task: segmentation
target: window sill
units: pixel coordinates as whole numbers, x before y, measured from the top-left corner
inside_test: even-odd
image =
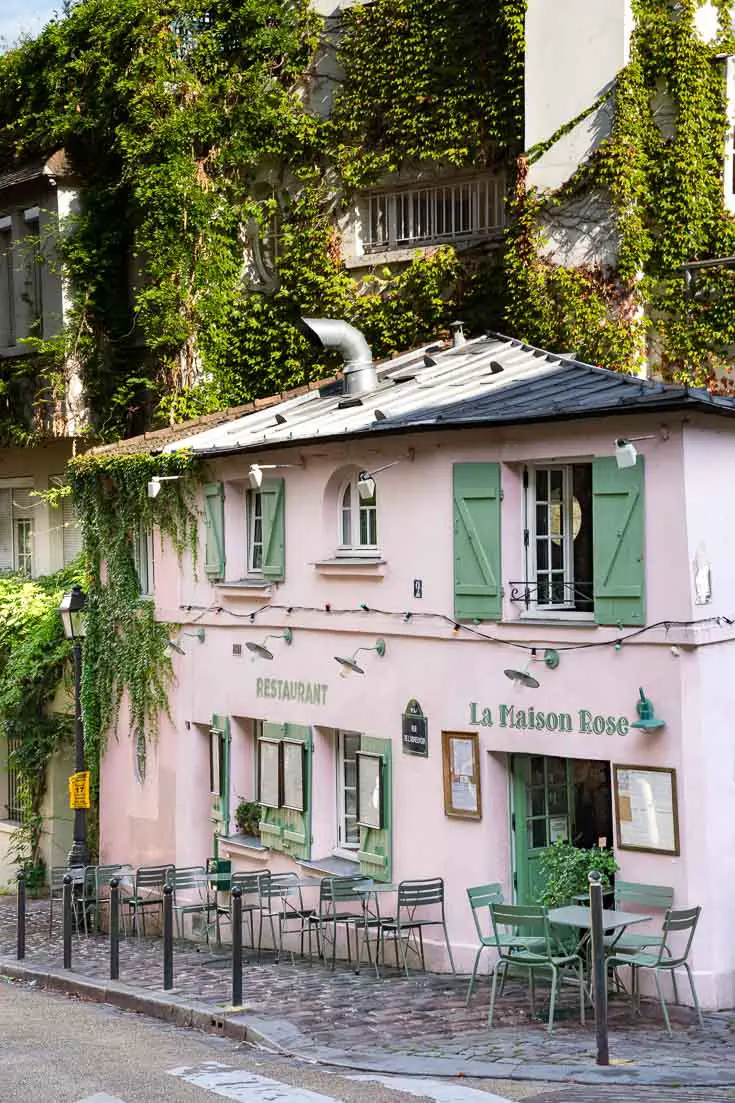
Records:
[[[357,575],[363,577],[383,577],[385,573],[386,560],[379,557],[343,556],[319,561],[313,563],[314,569],[327,575]]]
[[[263,593],[272,590],[273,583],[267,579],[256,577],[234,581],[221,581],[215,582],[216,589],[226,596],[236,599],[262,599]]]
[[[543,614],[521,613],[516,619],[503,618],[502,624],[516,624],[520,622],[542,626],[558,626],[584,628],[593,628],[600,627],[595,620],[594,615],[566,614],[553,615]]]
[[[241,835],[236,835],[227,837],[220,837],[220,845],[226,848],[231,852],[245,854],[249,857],[265,861],[270,855],[270,848],[266,847],[259,838],[253,836]]]
[[[332,855],[311,861],[302,860],[298,862],[299,866],[307,870],[334,876],[349,876],[359,872],[359,862],[356,856],[354,860]]]
[[[369,250],[342,257],[346,269],[369,268],[392,263],[411,262],[416,256],[431,256],[444,246],[449,245],[456,249],[469,249],[485,244],[496,244],[502,241],[504,233],[503,229],[485,231],[479,233],[447,239],[440,242],[424,242],[390,248]]]

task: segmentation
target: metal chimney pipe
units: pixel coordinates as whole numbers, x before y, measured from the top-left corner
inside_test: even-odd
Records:
[[[464,334],[463,327],[464,323],[461,321],[455,321],[450,324],[450,329],[452,336],[452,348],[458,348],[464,345],[468,341]]]
[[[343,320],[320,318],[305,318],[301,319],[307,337],[312,340],[316,339],[324,348],[337,349],[342,355],[344,362],[344,394],[349,395],[358,395],[372,391],[377,387],[378,381],[370,347],[361,331]]]

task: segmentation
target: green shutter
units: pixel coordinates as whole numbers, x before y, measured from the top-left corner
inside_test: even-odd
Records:
[[[225,835],[229,834],[230,802],[230,769],[231,733],[229,716],[213,714],[210,732],[210,741],[217,735],[219,748],[218,763],[219,776],[214,780],[219,791],[211,794],[211,815],[215,830],[215,846],[214,853],[217,854],[217,836],[221,833]],[[210,756],[212,750],[210,745]]]
[[[498,621],[502,613],[500,524],[500,465],[496,463],[457,463],[453,469],[454,517],[454,615],[457,620],[481,619]]]
[[[593,461],[594,606],[596,623],[608,625],[642,625],[645,620],[644,508],[643,492],[644,473],[643,457],[639,455],[635,467],[619,468],[614,457],[602,457]]]
[[[311,856],[311,783],[312,761],[312,732],[310,727],[288,724],[263,723],[263,737],[270,740],[302,743],[305,747],[304,764],[304,780],[305,808],[302,813],[282,806],[277,809],[261,806],[260,832],[263,844],[271,849],[286,853],[297,859],[308,860]]]
[[[222,483],[211,483],[204,486],[205,525],[206,535],[205,569],[207,574],[214,578],[223,578],[225,568],[224,515],[224,488]]]
[[[360,827],[360,848],[358,855],[360,866],[360,873],[376,881],[389,882],[392,876],[392,747],[391,740],[362,735],[360,750],[382,755],[384,805],[383,810],[383,828],[379,830],[364,827]]]
[[[264,576],[273,580],[282,580],[285,576],[285,482],[282,478],[265,481],[261,488],[263,539],[263,557],[262,568]]]

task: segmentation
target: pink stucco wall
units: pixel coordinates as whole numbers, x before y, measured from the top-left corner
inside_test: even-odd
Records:
[[[676,768],[682,854],[674,857],[616,849],[623,879],[674,886],[676,905],[703,904],[704,913],[694,959],[700,997],[710,1007],[735,1004],[735,949],[729,936],[735,851],[729,813],[735,797],[735,755],[730,734],[733,695],[731,631],[720,625],[700,631],[673,623],[733,612],[733,537],[725,460],[735,448],[731,430],[667,419],[668,439],[661,438],[659,418],[623,418],[492,431],[482,430],[301,447],[261,456],[222,459],[211,474],[226,481],[227,580],[245,575],[244,474],[251,461],[300,463],[282,473],[286,480],[286,580],[266,592],[232,595],[156,544],[156,601],[162,621],[205,628],[205,642],[182,636],[186,654],[173,656],[177,680],[171,694],[172,721],[163,720],[157,746],[151,747],[145,784],[136,780],[129,738],[111,739],[103,767],[102,840],[104,860],[203,862],[212,852],[206,730],[214,713],[232,717],[232,800],[254,797],[253,719],[310,725],[314,727],[312,858],[326,857],[336,845],[334,730],[349,729],[393,740],[393,879],[442,875],[446,879],[450,931],[459,967],[470,966],[476,941],[464,890],[471,885],[500,879],[512,894],[508,756],[515,752]],[[506,597],[503,623],[479,625],[496,643],[416,614],[453,612],[452,463],[473,459],[502,463],[503,581],[522,578],[522,471],[525,461],[583,460],[612,453],[615,436],[656,434],[638,446],[645,459],[645,543],[647,623],[668,622],[615,650],[615,640],[631,630],[525,619]],[[334,555],[337,542],[337,492],[348,471],[401,460],[378,476],[380,542],[384,563],[376,567],[344,569],[316,565]],[[499,704],[576,714],[578,710],[634,720],[639,685],[644,687],[667,726],[654,734],[603,735],[515,730],[498,724]],[[483,818],[476,823],[444,815],[441,732],[480,731]],[[524,665],[526,658],[511,642],[562,650],[558,670],[538,666],[539,690],[520,689],[503,676],[504,667]],[[327,685],[326,702],[312,705],[255,696],[258,677],[320,682]],[[429,720],[429,759],[402,754],[401,715],[411,697],[418,698]],[[694,606],[691,561],[703,541],[712,560],[713,598],[711,606]],[[333,657],[374,643],[378,636],[386,639],[387,655],[364,654],[366,675],[342,677]],[[273,640],[274,662],[251,658],[244,644],[289,625],[294,644]],[[291,860],[282,856],[256,856],[222,843],[239,868],[289,868]],[[493,726],[471,726],[470,702],[492,710]],[[294,610],[256,612],[267,601]],[[413,599],[413,579],[423,581],[423,599]],[[338,613],[362,604],[379,611]],[[564,652],[566,646],[602,644]]]

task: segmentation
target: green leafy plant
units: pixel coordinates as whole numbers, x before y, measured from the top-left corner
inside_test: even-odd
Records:
[[[245,835],[258,838],[260,837],[260,821],[262,813],[261,805],[257,802],[251,801],[246,801],[241,799],[236,807],[234,815],[234,820],[239,832]]]
[[[606,888],[611,885],[611,878],[619,868],[612,851],[595,847],[585,849],[576,847],[566,842],[559,840],[543,851],[539,859],[540,871],[544,887],[541,895],[540,902],[550,907],[557,907],[572,903],[575,896],[588,891],[588,874],[593,870],[597,870],[601,875],[602,885]]]

